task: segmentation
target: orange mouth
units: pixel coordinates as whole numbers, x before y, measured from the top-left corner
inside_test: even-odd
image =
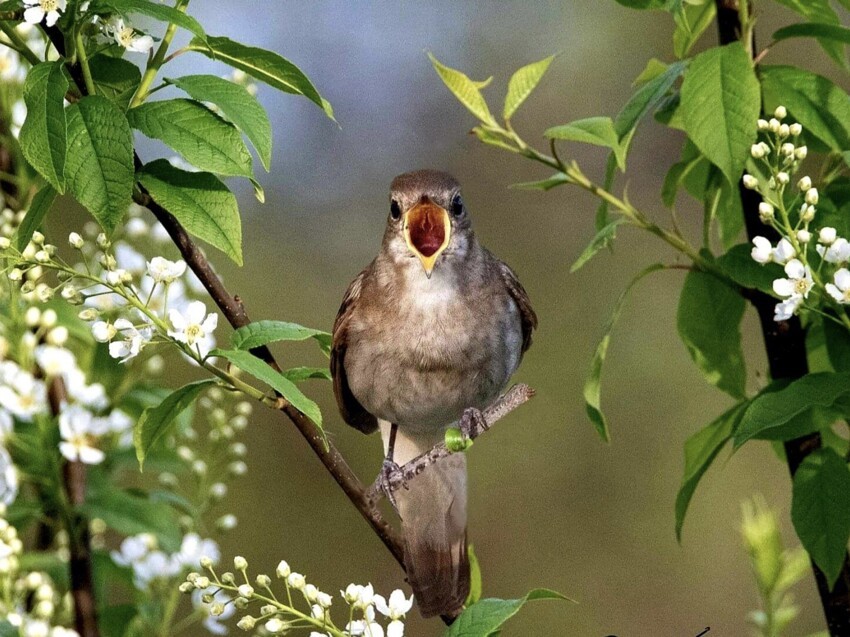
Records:
[[[407,212],[405,216],[404,234],[408,246],[415,255],[419,257],[425,270],[426,275],[430,277],[437,259],[447,246],[449,241],[451,226],[449,215],[445,209],[427,200],[416,205]]]

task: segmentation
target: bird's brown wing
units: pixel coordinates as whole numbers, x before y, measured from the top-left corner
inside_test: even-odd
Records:
[[[532,332],[537,326],[538,322],[536,314],[532,307],[527,293],[514,272],[509,266],[500,261],[500,269],[502,278],[506,286],[520,313],[521,324],[523,340],[522,345],[522,350],[523,354],[531,345],[532,341]]]
[[[364,433],[372,433],[378,429],[378,423],[376,417],[368,412],[360,403],[353,394],[350,389],[345,369],[345,357],[348,344],[348,327],[352,314],[356,309],[362,288],[363,281],[369,269],[368,267],[351,283],[345,294],[333,327],[330,369],[332,375],[334,391],[339,410],[345,422]]]

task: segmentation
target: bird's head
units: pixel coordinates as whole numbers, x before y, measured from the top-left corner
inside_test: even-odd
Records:
[[[390,196],[390,209],[387,228],[384,239],[384,247],[396,261],[417,257],[429,279],[440,261],[464,256],[472,239],[471,223],[460,192],[460,186],[456,179],[447,173],[434,170],[418,170],[400,175],[392,181]]]

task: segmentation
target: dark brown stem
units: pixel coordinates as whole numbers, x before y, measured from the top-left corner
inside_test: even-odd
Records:
[[[76,511],[85,502],[86,488],[86,465],[78,461],[67,461],[63,467],[63,478],[69,504],[73,510],[69,512],[68,525],[70,565],[71,592],[75,609],[75,628],[81,637],[99,637],[96,603],[95,601],[88,521]],[[64,383],[61,378],[57,377],[52,379],[49,385],[48,397],[52,415],[57,418],[67,397]]]
[[[747,297],[756,309],[760,320],[772,379],[799,379],[809,372],[805,342],[805,332],[799,319],[795,317],[787,321],[777,322],[773,320],[775,299],[760,291],[751,290]],[[813,561],[812,565],[830,636],[844,636],[850,634],[850,563],[846,554],[843,566],[834,588],[830,590],[827,578]],[[750,239],[760,234],[775,242],[780,238],[776,231],[760,222],[758,210],[760,199],[758,194],[738,183],[743,206],[747,234]],[[737,3],[732,0],[715,0],[717,7],[719,38],[722,45],[739,40],[741,32]],[[784,443],[788,467],[792,477],[807,456],[822,446],[821,436],[817,432]],[[753,41],[752,48],[754,54],[756,49]]]

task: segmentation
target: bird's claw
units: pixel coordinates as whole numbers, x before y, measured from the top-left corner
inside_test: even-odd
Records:
[[[397,503],[394,494],[394,490],[392,486],[392,476],[397,473],[401,475],[401,470],[398,464],[386,457],[382,463],[382,467],[377,479],[377,486],[380,491],[383,492],[394,508],[398,510]],[[401,486],[406,489],[409,488],[407,482],[402,475]]]

